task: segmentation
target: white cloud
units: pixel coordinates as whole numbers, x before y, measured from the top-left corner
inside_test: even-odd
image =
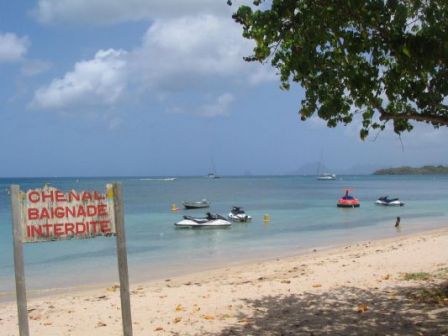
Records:
[[[35,93],[31,106],[40,108],[51,109],[57,109],[80,105],[109,105],[114,103],[121,95],[126,85],[126,52],[122,50],[107,49],[98,51],[93,59],[76,63],[73,70],[60,79],[54,79],[48,86],[38,89]]]
[[[147,20],[158,18],[176,17],[182,15],[194,15],[202,13],[213,13],[216,15],[229,15],[234,9],[227,6],[225,0],[136,0],[39,0],[37,6],[32,12],[41,23],[64,22],[100,24],[110,24],[129,21]]]
[[[205,117],[210,117],[210,118],[229,114],[228,113],[228,109],[235,99],[233,95],[229,93],[224,93],[216,98],[214,102],[210,103],[204,105],[199,108],[198,114]]]
[[[149,93],[154,97],[169,99],[179,92],[188,92],[201,95],[197,101],[204,101],[204,97],[227,91],[229,86],[239,87],[258,84],[265,81],[274,79],[270,67],[244,61],[243,57],[251,53],[253,43],[242,38],[240,27],[234,23],[232,19],[207,15],[198,15],[193,17],[184,17],[172,19],[159,19],[153,22],[143,37],[141,45],[133,50],[125,51],[112,49],[98,52],[93,59],[76,63],[73,70],[58,79],[54,79],[49,85],[36,91],[32,106],[45,109],[58,108],[69,108],[74,105],[112,105],[118,102],[118,99],[126,94],[131,85],[134,93],[139,92]],[[212,106],[192,108],[200,111],[209,116],[222,114],[229,96],[226,96]]]
[[[206,77],[213,77],[217,83],[221,78],[243,76],[250,77],[257,65],[244,62],[242,58],[251,53],[252,43],[242,38],[240,27],[229,18],[222,18],[210,15],[201,15],[193,17],[186,17],[155,21],[145,34],[141,47],[134,51],[132,63],[138,72],[145,71],[142,79],[148,87],[168,90],[175,90],[180,87],[199,85],[197,81],[202,80]]]
[[[262,65],[258,63],[247,63],[242,58],[252,53],[253,43],[241,37],[241,28],[233,22],[231,18],[218,17],[210,15],[199,15],[199,16],[160,20],[156,20],[148,30],[143,38],[142,46],[133,52],[133,61],[131,62],[139,71],[144,70],[142,78],[144,86],[161,91],[175,91],[180,89],[216,86],[221,84],[226,80],[238,81],[242,85],[255,85],[276,79],[271,67]]]
[[[21,60],[26,53],[29,45],[29,39],[26,37],[19,37],[12,33],[0,33],[0,63],[5,62],[13,62]]]

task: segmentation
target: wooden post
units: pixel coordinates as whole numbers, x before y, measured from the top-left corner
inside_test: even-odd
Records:
[[[127,255],[124,224],[124,212],[123,205],[122,188],[120,183],[114,183],[113,186],[114,207],[115,211],[116,231],[117,255],[120,285],[121,307],[122,314],[123,334],[125,336],[132,336],[132,323],[131,314],[130,297],[128,273]]]
[[[18,185],[11,185],[10,189],[12,212],[12,223],[14,258],[15,272],[16,290],[17,306],[18,312],[19,332],[20,336],[29,336],[28,314],[27,307],[26,290],[24,268],[23,245],[22,241],[23,237],[22,229],[20,223],[21,218],[20,203],[20,189]]]

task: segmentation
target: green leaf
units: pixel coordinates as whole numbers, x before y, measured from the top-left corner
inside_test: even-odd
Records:
[[[242,35],[254,43],[253,55],[244,59],[270,64],[275,68],[281,83],[281,89],[288,89],[295,84],[306,91],[300,107],[300,118],[305,119],[316,114],[331,127],[352,122],[351,110],[363,111],[363,128],[360,132],[360,138],[365,139],[370,129],[384,130],[385,123],[389,120],[393,122],[395,132],[400,133],[412,130],[411,121],[427,122],[436,127],[448,125],[448,93],[447,74],[448,44],[447,40],[448,0],[433,0],[428,2],[413,0],[375,0],[362,2],[357,0],[333,1],[289,0],[252,0],[253,6],[240,6],[232,18],[242,27]],[[409,27],[409,22],[415,21],[417,14],[419,23],[413,27]],[[385,114],[390,117],[382,119]]]
[[[408,48],[406,47],[408,46],[403,46],[402,51],[406,56],[411,57],[411,54]]]

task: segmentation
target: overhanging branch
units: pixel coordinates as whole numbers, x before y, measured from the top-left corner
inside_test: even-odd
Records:
[[[431,123],[435,125],[439,125],[448,126],[448,117],[442,116],[426,115],[424,114],[408,113],[392,114],[385,112],[383,108],[380,112],[380,121],[399,120],[410,120],[426,122]]]

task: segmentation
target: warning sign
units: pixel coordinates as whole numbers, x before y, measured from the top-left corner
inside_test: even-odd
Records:
[[[40,189],[32,189],[25,192],[20,192],[21,223],[22,229],[22,242],[34,242],[54,240],[60,240],[76,238],[90,238],[103,235],[107,236],[116,234],[114,212],[114,201],[112,185],[107,185],[105,194],[95,191],[73,191],[63,192],[51,186],[45,186]]]

